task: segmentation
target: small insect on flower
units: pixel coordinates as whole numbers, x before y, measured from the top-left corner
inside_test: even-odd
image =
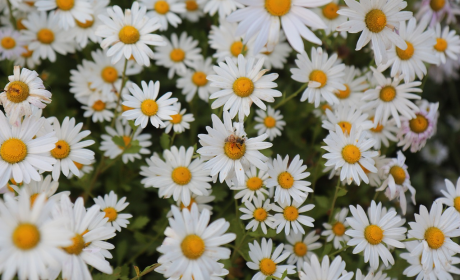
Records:
[[[235,148],[235,144],[237,149],[238,148],[240,150],[244,149],[243,143],[244,145],[246,140],[247,139],[237,136],[233,135],[228,136],[224,141],[226,143],[230,143],[230,146],[232,150]]]

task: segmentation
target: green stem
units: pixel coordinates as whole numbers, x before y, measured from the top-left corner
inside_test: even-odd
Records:
[[[178,133],[174,132],[172,138],[171,136],[170,147],[172,147],[173,146],[174,140],[177,134]]]
[[[335,205],[337,197],[338,191],[340,187],[340,179],[338,179],[338,180],[335,191],[333,199],[330,210],[329,217],[329,224],[331,223],[333,215]]]
[[[417,241],[420,239],[414,238],[407,238],[409,239],[400,240],[400,242],[408,242],[413,241]]]
[[[351,246],[346,245],[348,246],[344,246],[340,249],[328,255],[330,258],[344,251]]]
[[[142,272],[142,273],[135,277],[130,280],[134,280],[141,279],[139,278],[153,271],[162,264],[156,264],[154,265],[150,268]]]
[[[376,191],[374,196],[373,199],[375,202],[377,199],[377,198],[380,193],[381,192]]]
[[[125,59],[124,68],[123,67],[122,78],[122,84],[121,82],[120,88],[118,92],[118,96],[117,103],[115,111],[115,115],[112,121],[111,126],[112,127],[114,127],[115,123],[116,118],[117,120],[118,115],[118,111],[117,111],[121,103],[122,91],[127,83],[126,74],[128,59]]]
[[[10,0],[7,0],[7,4],[9,11],[9,17],[10,21],[14,28],[15,29],[17,29],[17,22],[13,14],[13,11],[12,6]]]
[[[287,102],[295,97],[301,92],[308,86],[308,83],[306,83],[300,87],[297,91],[288,97],[283,100],[275,106],[272,108],[276,109],[283,105]]]

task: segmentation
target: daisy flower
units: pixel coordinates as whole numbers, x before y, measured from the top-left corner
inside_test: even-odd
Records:
[[[239,55],[244,53],[248,53],[252,48],[252,41],[243,44],[241,36],[236,36],[237,24],[226,21],[225,18],[219,18],[219,26],[212,25],[209,34],[209,44],[211,48],[215,50],[213,57],[217,59],[217,62],[221,62],[225,60],[226,57],[229,57],[235,61],[236,61]],[[217,1],[223,1],[221,0],[214,0]]]
[[[164,37],[165,44],[156,48],[156,54],[152,57],[156,60],[156,64],[164,67],[169,68],[168,74],[168,78],[172,79],[176,73],[180,75],[185,75],[187,67],[192,67],[195,60],[198,60],[203,57],[200,54],[202,48],[197,48],[198,44],[198,41],[192,38],[194,37],[188,36],[186,32],[182,32],[179,38],[175,32],[171,36],[171,41]]]
[[[338,0],[334,0],[320,8],[316,8],[312,10],[323,20],[326,25],[326,27],[324,30],[326,36],[328,36],[332,33],[335,38],[339,33],[343,38],[347,38],[347,33],[343,31],[341,32],[337,32],[337,27],[346,22],[348,18],[337,13],[341,8]]]
[[[334,92],[339,101],[339,104],[345,104],[351,106],[360,107],[362,103],[362,99],[363,93],[369,86],[367,80],[365,76],[360,74],[360,71],[353,66],[345,66],[343,81],[344,87],[345,85],[345,90],[337,90]]]
[[[190,69],[186,69],[186,71],[181,77],[177,79],[177,88],[182,89],[182,94],[185,95],[186,102],[191,102],[197,92],[200,99],[208,103],[209,96],[213,93],[213,89],[210,86],[210,84],[207,79],[208,75],[214,74],[212,67],[212,60],[209,56],[205,61],[202,57],[190,63]]]
[[[434,268],[449,270],[452,257],[452,253],[460,253],[460,246],[450,239],[460,236],[459,228],[460,224],[458,213],[455,208],[451,207],[443,212],[443,206],[441,202],[436,201],[432,205],[429,213],[424,205],[420,206],[419,214],[415,214],[415,222],[408,222],[411,228],[408,232],[408,237],[417,239],[421,241],[417,245],[413,250],[411,255],[421,254],[421,263],[424,271],[429,271]]]
[[[360,108],[363,110],[375,110],[374,121],[374,127],[376,127],[380,124],[385,125],[389,119],[390,115],[393,117],[398,127],[401,127],[401,122],[400,115],[404,116],[410,119],[415,118],[419,108],[409,99],[422,99],[419,95],[413,94],[421,92],[423,91],[417,87],[421,85],[421,82],[417,81],[401,84],[402,76],[397,76],[392,79],[386,77],[380,72],[372,68],[374,77],[379,84],[376,88],[367,90],[364,94],[362,100],[367,102]]]
[[[350,239],[345,233],[346,229],[350,226],[346,220],[346,218],[349,212],[348,208],[342,208],[339,212],[334,215],[333,223],[323,223],[323,226],[326,230],[321,233],[322,236],[327,236],[326,242],[330,242],[333,241],[333,245],[335,249],[342,249],[342,242],[346,244]]]
[[[385,125],[378,123],[377,122],[377,126],[374,125],[367,131],[375,141],[374,148],[376,150],[381,150],[382,144],[386,147],[389,147],[390,142],[397,142],[398,140],[396,136],[399,130],[394,119],[390,118]],[[375,113],[374,110],[366,111],[368,112],[372,112],[372,115],[370,117],[370,121],[374,124],[374,118],[373,114]]]
[[[194,152],[194,148],[190,147],[186,149],[182,146],[178,148],[173,145],[170,150],[164,150],[163,154],[164,162],[158,155],[154,155],[150,158],[151,164],[148,168],[151,173],[147,174],[144,173],[146,177],[140,182],[147,187],[159,188],[158,194],[160,198],[167,198],[172,197],[176,201],[180,200],[185,206],[189,206],[191,202],[191,194],[202,195],[208,194],[212,186],[208,183],[212,180],[209,175],[209,171],[204,168],[203,160],[197,158],[192,161]]]
[[[246,263],[246,264],[250,269],[258,271],[252,278],[252,280],[265,280],[268,276],[281,277],[283,273],[287,270],[287,274],[295,274],[295,266],[291,265],[280,265],[279,263],[283,261],[288,258],[289,254],[288,252],[282,253],[284,244],[279,244],[273,252],[273,243],[272,239],[268,239],[262,238],[261,245],[255,240],[253,244],[249,242],[249,255],[252,260]]]
[[[170,225],[165,231],[166,237],[162,244],[157,250],[162,254],[158,260],[158,263],[162,264],[171,262],[171,268],[164,273],[164,277],[183,277],[183,279],[209,279],[211,274],[220,273],[222,269],[217,260],[230,258],[231,249],[220,247],[235,240],[236,235],[232,233],[224,233],[229,229],[230,224],[222,218],[215,221],[208,226],[210,218],[210,210],[204,209],[199,214],[197,204],[193,204],[190,211],[185,208],[181,211],[175,206],[171,206],[174,217],[169,219]]]
[[[24,47],[25,43],[20,36],[20,33],[11,28],[2,28],[0,31],[0,59],[4,60],[7,59],[11,59],[19,56],[27,50]]]
[[[268,135],[270,141],[273,141],[274,137],[281,136],[281,132],[286,124],[283,120],[283,115],[281,115],[280,111],[274,109],[270,106],[268,106],[266,111],[258,109],[256,112],[257,116],[253,119],[258,122],[254,128],[258,131],[258,135],[261,135],[265,133]]]
[[[42,109],[51,102],[51,93],[45,89],[43,82],[38,76],[37,72],[15,66],[14,68],[13,75],[8,76],[9,83],[5,86],[4,90],[0,95],[0,104],[2,104],[11,124],[17,124],[21,121],[23,116],[28,116],[32,115],[32,110],[34,107]]]
[[[182,13],[186,11],[186,6],[183,2],[176,0],[142,0],[142,3],[147,7],[148,11],[147,16],[151,18],[157,17],[160,25],[160,31],[164,31],[168,29],[168,22],[172,27],[176,28],[182,21],[180,17],[176,14]]]
[[[350,9],[340,9],[337,13],[350,19],[337,27],[337,31],[346,31],[350,33],[355,33],[362,32],[356,46],[356,51],[360,50],[371,41],[374,52],[376,64],[379,65],[388,61],[386,50],[395,45],[405,51],[408,47],[404,40],[394,31],[399,28],[399,22],[409,20],[412,16],[412,12],[404,11],[400,11],[407,6],[407,2],[402,0],[398,0],[391,2],[387,2],[376,0],[367,0],[364,2],[359,2],[352,0],[346,0],[345,2]]]
[[[303,235],[300,233],[294,233],[292,232],[286,236],[287,241],[291,244],[286,244],[284,248],[284,253],[289,253],[290,255],[287,261],[288,264],[297,266],[297,270],[300,271],[304,263],[309,261],[314,254],[312,251],[321,247],[321,243],[315,242],[321,237],[314,232],[316,231],[312,231],[303,238]]]
[[[256,56],[259,58],[264,58],[264,67],[269,70],[273,68],[276,69],[283,69],[286,64],[288,57],[292,51],[292,49],[286,41],[285,35],[281,32],[279,41],[274,48],[273,51],[269,51],[265,46]]]
[[[397,226],[401,219],[394,210],[391,210],[385,215],[381,217],[382,205],[379,201],[378,206],[373,199],[367,216],[360,204],[356,207],[350,205],[352,216],[346,219],[351,228],[344,233],[352,238],[347,243],[348,246],[356,246],[353,251],[353,255],[364,251],[364,259],[365,263],[370,262],[370,266],[374,271],[379,267],[379,257],[386,266],[394,264],[394,259],[387,246],[391,246],[399,248],[404,248],[404,244],[399,241],[405,239],[406,228]]]
[[[33,69],[40,65],[41,63],[40,59],[36,57],[33,57],[33,51],[29,50],[27,45],[24,45],[24,50],[19,56],[13,57],[14,63],[14,65],[18,65],[22,67],[26,67],[32,69]]]
[[[190,124],[188,123],[195,121],[195,119],[192,114],[184,114],[186,113],[186,109],[185,108],[181,110],[181,104],[182,103],[178,102],[172,105],[175,107],[178,113],[174,115],[171,115],[172,120],[168,121],[165,121],[165,133],[168,133],[173,129],[175,133],[183,133],[186,129],[190,129]]]
[[[229,271],[225,269],[223,264],[222,263],[218,263],[221,269],[220,271],[212,273],[209,279],[212,280],[224,280],[225,276],[229,275]],[[168,262],[170,263],[166,263],[162,264],[156,268],[153,270],[163,275],[168,273],[168,271],[172,269],[172,262]],[[168,280],[179,280],[186,279],[181,276],[176,276],[178,277],[170,277],[166,279]],[[195,278],[192,274],[192,280]]]
[[[449,156],[449,151],[448,147],[439,141],[435,141],[431,143],[429,143],[423,148],[422,149],[420,154],[421,156],[426,162],[431,163],[437,165],[441,165]]]
[[[312,204],[305,205],[301,207],[303,202],[298,202],[293,199],[292,203],[278,202],[279,206],[274,204],[271,208],[275,211],[280,213],[275,214],[274,227],[278,227],[276,231],[278,235],[284,228],[286,236],[290,234],[291,226],[294,233],[299,233],[305,234],[302,224],[310,227],[314,227],[313,223],[314,219],[310,217],[305,215],[300,215],[303,213],[309,211],[314,208],[314,205]]]
[[[124,14],[119,6],[115,5],[107,9],[108,16],[102,14],[98,16],[105,24],[98,27],[96,31],[96,35],[104,38],[101,43],[103,50],[108,48],[107,55],[112,58],[113,65],[120,60],[123,55],[127,60],[133,57],[140,65],[150,66],[150,58],[153,58],[153,52],[147,45],[160,46],[166,44],[161,36],[151,33],[159,29],[160,25],[157,18],[148,18],[146,15],[146,6],[139,6],[139,3],[135,1],[132,5],[131,9],[126,9]]]
[[[114,114],[111,109],[113,109],[117,106],[115,102],[108,101],[105,99],[94,98],[94,100],[89,99],[87,104],[86,104],[81,108],[85,111],[83,115],[85,117],[91,117],[91,118],[94,123],[98,122],[102,122],[106,121],[107,122],[111,121],[114,116]]]
[[[225,18],[234,11],[238,8],[240,8],[244,7],[244,5],[235,0],[207,0],[204,8],[204,12],[210,14],[208,15],[214,16],[218,11],[219,18]]]
[[[336,63],[337,59],[337,54],[335,53],[329,57],[327,53],[323,53],[322,48],[312,48],[311,53],[311,61],[310,59],[305,51],[298,54],[295,62],[298,68],[291,68],[290,70],[292,74],[291,78],[296,81],[303,83],[307,83],[307,87],[303,93],[300,100],[302,102],[308,99],[308,103],[314,103],[316,108],[319,106],[322,99],[326,100],[331,105],[337,104],[340,102],[334,92],[338,90],[346,90],[343,80],[345,65],[341,63]]]
[[[451,208],[455,208],[456,212],[460,214],[460,177],[457,181],[456,187],[450,180],[446,179],[445,180],[446,190],[441,190],[441,192],[444,196],[445,197],[438,198],[437,201]]]
[[[75,165],[79,171],[79,175],[75,175],[79,178],[82,178],[85,174],[89,174],[93,172],[93,165],[95,162],[95,160],[94,160],[89,163],[91,164],[84,165],[77,162],[74,162]],[[69,173],[69,179],[72,178],[72,174]]]
[[[10,185],[13,190],[22,195],[28,195],[30,198],[30,202],[32,206],[40,194],[45,194],[45,198],[57,201],[59,201],[62,195],[70,195],[70,191],[64,191],[57,193],[56,192],[58,188],[59,184],[57,181],[52,181],[51,175],[47,175],[44,179],[42,175],[40,175],[42,180],[38,181],[32,181],[28,184],[24,184],[19,188],[15,184]],[[25,189],[24,193],[21,193],[22,189]]]
[[[416,10],[418,11],[416,15],[417,19],[426,18],[428,19],[432,28],[436,24],[441,22],[442,20],[446,19],[446,24],[448,25],[456,22],[456,17],[460,12],[458,5],[454,1],[436,0],[421,0]]]
[[[329,258],[327,255],[323,257],[321,265],[317,256],[313,255],[310,261],[305,261],[303,265],[303,271],[299,271],[300,280],[321,280],[325,279],[332,280],[350,280],[353,276],[354,272],[348,272],[345,270],[346,262],[342,260],[340,256],[335,257],[331,264]]]
[[[378,70],[381,72],[386,69],[391,65],[391,76],[404,75],[404,81],[407,83],[414,80],[416,76],[421,80],[427,73],[427,69],[424,63],[435,64],[439,63],[438,57],[435,54],[435,50],[433,47],[436,43],[434,31],[426,29],[428,22],[423,20],[417,24],[415,18],[411,18],[408,23],[402,22],[400,23],[399,36],[407,43],[407,48],[404,50],[396,46],[387,50],[388,62],[379,65]]]
[[[252,200],[254,203],[250,201],[243,202],[245,207],[238,208],[240,211],[244,213],[240,218],[242,220],[251,220],[247,225],[245,229],[248,230],[252,228],[252,231],[255,232],[260,224],[262,230],[265,235],[267,234],[267,226],[273,229],[273,224],[274,220],[273,216],[269,212],[274,204],[270,204],[270,199],[264,199],[259,197]]]
[[[264,75],[267,71],[262,69],[263,65],[263,59],[257,60],[253,58],[245,59],[243,55],[239,55],[237,63],[226,57],[226,63],[222,62],[213,68],[217,75],[210,75],[206,78],[212,82],[210,86],[221,89],[211,95],[209,99],[216,99],[211,106],[213,110],[222,106],[225,111],[229,110],[232,120],[238,112],[239,122],[244,121],[244,117],[250,115],[250,108],[253,102],[262,110],[266,110],[266,106],[262,101],[270,102],[274,102],[274,97],[278,97],[282,96],[281,92],[272,88],[278,87],[274,81],[279,75],[275,73]]]
[[[235,123],[232,125],[230,114],[226,111],[223,112],[224,123],[214,114],[212,116],[213,127],[205,127],[209,134],[199,134],[199,142],[203,146],[196,151],[207,161],[203,167],[205,169],[211,170],[210,175],[215,177],[218,173],[220,182],[232,178],[236,176],[238,184],[243,185],[245,172],[251,164],[261,170],[266,171],[268,167],[266,163],[267,159],[259,150],[270,148],[273,143],[263,142],[269,135],[264,134],[254,138],[246,138],[246,134],[242,123]]]
[[[185,11],[181,13],[180,14],[182,18],[187,20],[191,22],[198,22],[198,20],[204,16],[203,10],[205,3],[204,1],[200,0],[181,0],[186,3],[185,4]]]
[[[271,188],[276,187],[274,201],[284,203],[291,204],[291,198],[300,204],[301,204],[306,200],[308,193],[314,191],[308,186],[312,184],[305,180],[310,174],[309,172],[305,172],[308,166],[303,165],[303,160],[301,160],[299,155],[296,155],[289,164],[289,154],[284,159],[278,154],[277,158],[267,165],[269,165],[268,173],[270,177],[266,182],[267,188]]]
[[[333,106],[332,106],[325,102],[325,103],[320,104],[320,106],[319,107],[314,109],[313,112],[316,117],[322,119],[320,120],[324,120],[327,118],[326,111],[328,110],[332,111],[333,110]]]
[[[352,127],[349,135],[345,134],[338,124],[336,127],[335,131],[330,131],[329,135],[324,140],[327,146],[321,146],[328,152],[322,156],[327,159],[325,166],[334,166],[335,171],[341,167],[340,178],[341,181],[345,180],[349,185],[354,180],[357,185],[359,185],[362,179],[365,183],[369,183],[369,178],[365,173],[363,168],[373,173],[377,172],[374,162],[372,158],[378,155],[378,152],[370,150],[369,149],[374,146],[375,140],[371,138],[366,138],[366,133],[362,133],[360,129],[356,127]]]
[[[100,210],[105,213],[105,218],[108,218],[108,223],[118,231],[121,232],[121,227],[126,228],[129,223],[128,219],[133,217],[131,214],[119,213],[124,210],[130,203],[126,202],[126,197],[124,197],[119,200],[117,195],[112,191],[107,195],[106,193],[104,197],[100,196],[94,199],[95,204],[100,206]]]
[[[208,204],[215,200],[215,196],[209,195],[212,191],[211,189],[208,194],[202,196],[191,193],[190,204],[186,207],[182,202],[180,197],[176,203],[176,204],[180,209],[181,210],[185,208],[186,208],[190,211],[193,204],[196,204],[198,208],[198,211],[201,213],[203,209],[205,209],[209,210],[212,216],[212,212],[213,206],[212,206]],[[172,216],[172,211],[168,212],[167,216],[170,217]],[[149,159],[147,159],[148,163]],[[142,172],[141,175],[143,175]]]
[[[362,130],[367,130],[373,127],[373,123],[368,120],[368,115],[364,113],[359,109],[354,106],[343,105],[339,105],[334,111],[327,110],[326,113],[327,119],[323,120],[322,127],[330,131],[335,131],[337,125],[339,126],[344,134],[347,135],[351,132],[352,126]]]
[[[269,175],[266,171],[258,170],[255,166],[251,166],[245,173],[245,182],[241,185],[236,181],[230,188],[231,190],[240,191],[236,193],[234,197],[236,199],[241,199],[242,203],[249,202],[257,199],[264,200],[269,194],[266,188],[266,181],[269,177]]]
[[[245,35],[244,42],[245,43],[255,36],[254,51],[259,52],[266,45],[268,51],[273,51],[274,47],[278,42],[280,35],[280,26],[283,29],[288,41],[295,50],[300,53],[304,51],[303,38],[310,42],[321,45],[321,41],[308,27],[315,29],[324,29],[327,27],[320,17],[308,8],[321,6],[331,1],[330,0],[318,1],[311,3],[307,3],[299,1],[292,1],[266,0],[264,6],[261,1],[252,0],[246,1],[239,0],[238,2],[243,3],[247,6],[239,9],[226,18],[230,22],[240,22],[237,31],[237,35]],[[254,21],[255,17],[258,20]]]
[[[449,26],[445,26],[441,31],[441,27],[440,23],[437,23],[435,29],[436,44],[434,44],[434,48],[436,56],[438,57],[442,64],[445,64],[447,60],[447,57],[453,60],[458,60],[458,56],[460,53],[460,39],[459,35],[457,35],[455,30],[449,30]]]
[[[50,218],[51,214],[55,205],[53,200],[46,201],[46,194],[41,194],[36,197],[35,202],[31,207],[30,196],[26,194],[26,190],[22,190],[17,201],[11,194],[5,194],[3,198],[6,201],[0,200],[0,245],[2,249],[0,252],[0,258],[2,261],[0,265],[0,270],[3,279],[13,279],[17,272],[18,279],[49,279],[48,269],[60,269],[60,260],[65,256],[60,247],[71,245],[72,232],[63,227],[64,221],[62,219]]]
[[[142,90],[138,85],[133,83],[127,87],[132,95],[124,94],[123,98],[125,100],[122,104],[129,107],[133,108],[133,109],[123,112],[122,116],[129,120],[135,120],[135,126],[140,126],[145,129],[150,119],[150,123],[157,128],[162,127],[160,128],[166,127],[162,120],[172,120],[172,115],[178,114],[177,108],[171,105],[177,102],[178,98],[170,98],[173,93],[169,92],[157,99],[159,91],[160,85],[159,81],[154,82],[150,80],[148,84],[144,81],[141,82]]]
[[[76,69],[70,70],[70,92],[74,95],[75,99],[82,104],[86,104],[89,102],[89,98],[95,99],[96,95],[99,99],[102,98],[102,93],[98,92],[94,89],[90,87],[92,85],[89,81],[90,77],[93,73],[92,74],[91,62],[87,60],[83,59],[82,64],[78,64]]]
[[[52,11],[58,17],[59,21],[59,26],[65,30],[74,27],[77,21],[82,22],[90,21],[93,17],[93,13],[91,5],[88,0],[36,0],[35,5],[39,11]]]
[[[374,272],[376,271],[370,271],[367,275],[363,275],[360,269],[357,269],[356,273],[356,277],[355,280],[391,280],[391,278],[386,276],[388,275],[387,274],[382,272],[383,271]]]

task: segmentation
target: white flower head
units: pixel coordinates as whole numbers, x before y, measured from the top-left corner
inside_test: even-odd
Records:
[[[107,193],[104,197],[100,196],[94,198],[94,203],[100,206],[100,210],[105,213],[105,218],[108,218],[108,223],[118,231],[120,232],[122,227],[126,228],[129,223],[128,219],[133,217],[131,214],[123,213],[119,213],[122,211],[130,204],[126,201],[126,197],[122,197],[119,201],[117,196],[112,190],[107,196]]]

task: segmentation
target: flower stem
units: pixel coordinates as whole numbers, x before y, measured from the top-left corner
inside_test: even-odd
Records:
[[[331,223],[333,215],[333,213],[337,197],[338,191],[340,187],[340,179],[338,179],[334,195],[330,210],[329,211],[329,223]]]
[[[287,102],[295,97],[301,92],[308,86],[308,83],[305,83],[294,93],[288,97],[283,100],[275,106],[272,108],[276,109],[283,105]]]
[[[117,120],[118,115],[118,111],[117,111],[119,107],[121,102],[122,92],[125,86],[127,81],[126,78],[126,74],[128,59],[125,59],[124,68],[123,67],[122,78],[121,77],[122,81],[119,91],[118,89],[118,96],[117,103],[113,120],[112,119],[111,127],[114,127],[115,123],[116,118]]]
[[[9,17],[10,21],[14,28],[15,29],[17,29],[17,22],[13,14],[13,11],[12,6],[10,0],[7,0],[7,3],[9,11]]]

